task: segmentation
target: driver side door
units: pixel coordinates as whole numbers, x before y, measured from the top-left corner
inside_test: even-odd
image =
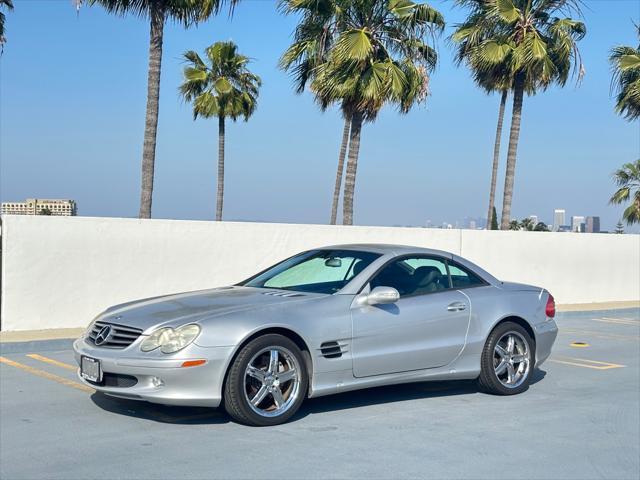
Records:
[[[382,305],[354,305],[351,311],[352,317],[353,337],[352,348],[354,377],[363,377],[441,367],[453,361],[464,347],[470,316],[470,306],[468,298],[462,293],[453,289],[446,259],[432,256],[411,256],[395,259],[373,276],[369,283],[371,289],[380,286],[394,287],[401,294],[397,303]]]

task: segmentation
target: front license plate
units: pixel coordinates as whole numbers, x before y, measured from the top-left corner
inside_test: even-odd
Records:
[[[81,376],[87,380],[97,383],[101,382],[102,378],[102,373],[100,363],[100,361],[91,357],[81,356]]]

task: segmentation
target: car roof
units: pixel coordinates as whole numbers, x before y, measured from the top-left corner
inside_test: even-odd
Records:
[[[392,244],[359,243],[357,244],[348,244],[334,245],[317,248],[320,250],[353,250],[364,251],[386,255],[423,254],[433,254],[452,258],[453,254],[450,252],[413,246]]]
[[[355,250],[376,253],[386,256],[397,256],[417,254],[420,255],[435,255],[453,260],[466,267],[482,278],[490,284],[495,285],[501,283],[498,279],[476,264],[460,256],[450,252],[413,246],[390,244],[361,243],[359,244],[346,244],[323,247],[318,248],[318,250]],[[348,292],[350,283],[344,290]],[[363,275],[367,272],[366,270],[360,274]]]

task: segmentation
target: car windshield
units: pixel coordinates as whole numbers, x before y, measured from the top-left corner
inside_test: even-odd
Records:
[[[280,289],[315,293],[332,294],[343,288],[349,281],[381,255],[370,252],[350,250],[312,250],[295,256],[276,265],[248,280],[240,284],[248,287]]]

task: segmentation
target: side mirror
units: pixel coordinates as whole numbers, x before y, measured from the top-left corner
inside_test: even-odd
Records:
[[[391,287],[380,286],[375,288],[367,295],[366,302],[368,305],[385,304],[391,304],[395,303],[399,300],[400,296],[399,292],[395,288]]]

